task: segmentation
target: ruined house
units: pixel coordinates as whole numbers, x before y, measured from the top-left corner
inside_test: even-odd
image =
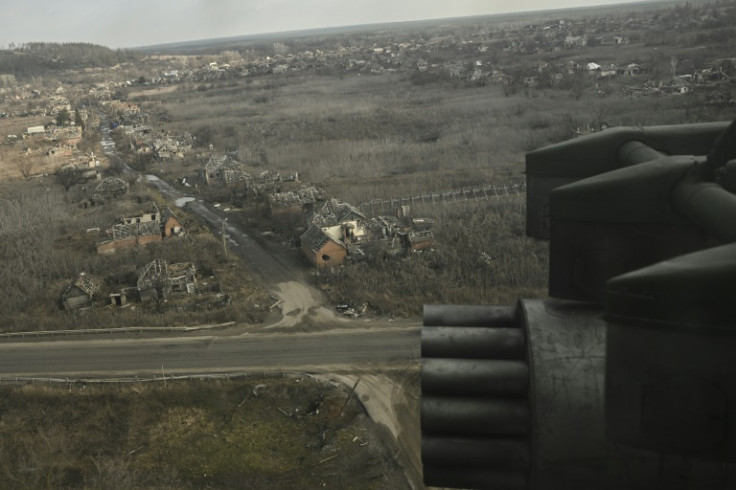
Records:
[[[65,127],[63,128],[59,128],[52,130],[50,135],[47,134],[47,140],[58,143],[61,146],[68,146],[76,148],[76,145],[82,140],[82,132],[81,128],[73,127]]]
[[[165,160],[173,158],[173,157],[184,158],[186,148],[184,146],[180,146],[179,141],[168,136],[164,135],[163,137],[157,138],[150,142],[150,148],[155,157],[160,160]]]
[[[356,207],[333,198],[316,206],[308,221],[308,228],[300,238],[303,251],[306,257],[318,267],[323,267],[343,264],[348,252],[348,245],[359,242],[367,238],[368,231],[365,225],[365,217]]]
[[[101,203],[107,200],[117,198],[128,193],[129,187],[127,182],[119,178],[110,176],[103,179],[102,180],[93,191],[93,201],[97,203]]]
[[[404,248],[408,251],[416,252],[434,245],[434,235],[432,229],[436,221],[428,218],[415,218],[411,216],[411,210],[409,206],[403,206],[400,211],[399,216],[399,227],[395,233],[400,239]]]
[[[119,249],[129,248],[150,243],[162,241],[161,224],[161,214],[156,205],[152,202],[135,212],[129,215],[120,217],[108,232],[109,239],[98,244],[97,247],[97,252],[101,254],[113,254]]]
[[[308,259],[319,268],[334,266],[343,264],[347,255],[347,246],[340,240],[336,240],[323,230],[312,224],[300,238],[302,251]]]
[[[168,298],[173,293],[194,293],[196,290],[196,268],[191,262],[168,264],[165,260],[159,259],[155,259],[140,270],[137,282],[137,288],[141,301],[155,301]]]
[[[397,216],[381,216],[368,220],[365,224],[370,240],[385,240],[390,250],[395,252],[408,251],[417,251],[434,246],[434,235],[432,229],[436,221],[426,218],[411,218],[409,206],[402,206]]]
[[[322,191],[312,186],[307,186],[293,191],[281,192],[270,194],[268,198],[270,213],[272,217],[297,216],[304,214],[306,215],[311,213],[317,203],[325,201]]]
[[[252,186],[254,180],[251,175],[245,172],[240,162],[228,155],[211,157],[205,166],[204,174],[207,185],[215,185],[234,186],[239,185],[246,186]]]
[[[370,241],[371,240],[377,240],[391,238],[395,236],[397,231],[400,227],[399,218],[394,216],[377,216],[379,217],[369,219],[365,222],[365,226],[368,231]]]
[[[402,235],[406,249],[416,252],[433,246],[434,242],[434,236],[432,230],[412,230]]]
[[[348,203],[333,198],[316,207],[307,224],[317,226],[335,240],[350,242],[354,242],[359,241],[366,237],[367,231],[364,225],[366,217],[354,206]]]
[[[102,284],[98,279],[82,271],[75,281],[66,288],[62,294],[62,304],[67,311],[74,310],[88,306],[92,303],[93,298],[100,290]]]
[[[278,170],[264,170],[255,177],[252,184],[252,189],[257,194],[264,194],[268,195],[281,192],[283,180]]]

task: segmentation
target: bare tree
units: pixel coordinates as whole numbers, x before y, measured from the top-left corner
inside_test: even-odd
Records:
[[[56,179],[58,183],[62,185],[67,192],[75,185],[82,182],[84,180],[80,172],[70,167],[69,167],[58,170],[56,173]]]
[[[34,160],[30,156],[26,155],[18,155],[14,158],[16,167],[24,179],[28,179],[30,176],[34,166]]]
[[[611,114],[611,106],[607,104],[600,104],[595,107],[593,111],[593,126],[596,131],[604,129],[607,124],[606,118]]]

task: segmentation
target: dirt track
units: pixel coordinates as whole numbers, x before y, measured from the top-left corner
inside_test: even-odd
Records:
[[[373,421],[384,426],[390,433],[396,448],[395,458],[401,463],[405,470],[407,478],[414,488],[422,488],[421,447],[419,417],[419,364],[410,364],[402,371],[379,374],[353,374],[331,375],[332,378],[340,381],[351,388],[355,386],[355,392]]]
[[[264,328],[289,327],[294,327],[307,324],[314,324],[331,325],[337,323],[349,323],[346,319],[338,317],[332,310],[322,305],[321,299],[318,292],[313,288],[297,281],[289,281],[275,285],[273,293],[279,300],[279,306],[282,316],[281,320]]]

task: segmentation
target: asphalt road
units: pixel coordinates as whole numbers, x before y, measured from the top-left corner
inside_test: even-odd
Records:
[[[235,336],[196,336],[186,337],[91,339],[15,342],[0,342],[0,377],[52,377],[77,375],[100,376],[131,375],[189,373],[293,370],[322,371],[335,368],[342,369],[373,367],[416,360],[420,355],[419,328],[411,325],[365,328],[348,322],[349,327],[313,333],[254,333]],[[293,292],[284,281],[294,281],[293,271],[235,226],[227,226],[226,230],[235,252],[240,254],[262,279]],[[213,228],[219,227],[221,217],[209,205],[192,199],[189,204],[197,214]],[[175,200],[185,197],[167,183],[154,177],[147,177],[148,181],[159,189],[168,199]],[[314,310],[321,306],[317,295],[311,295],[298,306],[301,311]],[[106,153],[115,155],[109,136],[103,139]]]
[[[238,336],[206,336],[183,338],[121,339],[25,342],[0,343],[0,378],[33,376],[46,377],[81,375],[92,376],[140,375],[162,374],[162,367],[165,374],[297,370],[320,372],[330,369],[348,369],[362,366],[391,365],[406,363],[419,357],[419,328],[392,328],[376,330],[331,331],[319,333],[261,334],[249,334]]]

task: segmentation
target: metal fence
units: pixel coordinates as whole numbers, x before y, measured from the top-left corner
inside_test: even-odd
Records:
[[[375,199],[359,204],[360,209],[374,214],[394,210],[406,205],[426,204],[439,205],[481,199],[485,200],[509,198],[526,192],[526,183],[521,183],[497,186],[492,185],[439,192],[400,197],[394,197],[386,199]]]

